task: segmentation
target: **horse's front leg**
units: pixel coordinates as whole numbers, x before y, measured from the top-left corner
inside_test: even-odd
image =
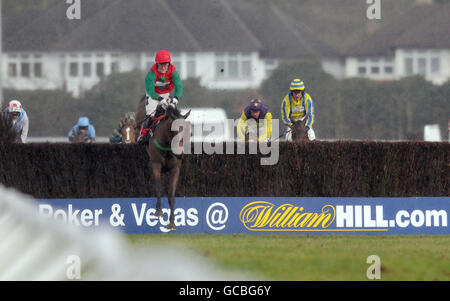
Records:
[[[155,216],[158,217],[162,217],[163,215],[161,201],[161,169],[162,167],[160,163],[151,163],[152,173],[153,174],[154,186],[156,190],[157,198],[156,209]]]
[[[178,183],[180,172],[181,165],[181,161],[180,161],[171,169],[170,173],[169,194],[169,199],[168,197],[170,209],[169,225],[167,229],[176,230],[176,226],[174,221],[174,217],[175,203],[176,202],[175,197],[176,190]]]

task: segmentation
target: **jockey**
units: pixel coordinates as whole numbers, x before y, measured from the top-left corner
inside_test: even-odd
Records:
[[[248,126],[248,120],[252,119],[256,122],[256,126],[262,129],[263,127],[263,132],[259,134],[258,141],[261,142],[270,140],[272,129],[272,115],[268,108],[262,104],[261,100],[257,99],[252,99],[250,105],[245,108],[242,114],[238,123],[238,127],[237,131],[240,138],[245,141],[245,137],[247,130],[252,130]],[[262,124],[260,125],[260,121]]]
[[[17,135],[16,142],[26,143],[27,138],[29,129],[29,120],[26,112],[23,108],[21,104],[18,100],[11,100],[8,105],[3,111],[3,115],[7,121],[12,121],[12,128]]]
[[[109,139],[111,143],[121,143],[122,141],[122,130],[123,126],[129,122],[134,123],[135,121],[135,113],[133,112],[130,112],[126,113],[124,118],[120,118],[119,124],[117,126],[113,131],[113,132],[110,138]]]
[[[155,59],[155,63],[151,68],[148,73],[145,80],[146,94],[147,97],[146,112],[147,117],[156,117],[163,115],[168,105],[177,106],[179,100],[182,95],[183,91],[182,83],[179,74],[176,70],[175,66],[171,63],[171,54],[166,50],[161,50],[157,52]],[[138,139],[138,143],[145,143],[145,138],[152,124],[152,118],[147,118],[142,127]],[[174,95],[171,101],[169,97],[172,91],[174,91]]]
[[[85,142],[95,142],[96,135],[94,126],[90,124],[88,117],[80,117],[76,125],[69,131],[68,136],[70,142],[73,142],[75,136],[79,135],[80,134],[84,134],[86,135]]]
[[[282,102],[281,107],[281,114],[284,125],[285,123],[286,137],[286,141],[292,141],[292,134],[291,129],[293,125],[293,122],[302,121],[307,118],[306,125],[309,129],[307,133],[310,141],[315,140],[315,134],[312,126],[315,120],[315,111],[314,104],[313,100],[309,94],[305,92],[305,86],[303,81],[299,79],[294,79],[291,83],[290,89],[290,93],[285,96]]]

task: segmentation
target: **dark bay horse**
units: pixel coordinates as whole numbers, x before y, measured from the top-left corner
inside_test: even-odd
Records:
[[[13,130],[12,125],[12,121],[7,118],[3,115],[1,111],[0,112],[0,143],[12,143],[18,141],[20,141],[20,134]]]
[[[146,95],[144,95],[140,100],[137,108],[135,118],[136,124],[136,128],[140,129],[140,127],[143,122],[146,118]]]
[[[307,118],[306,120],[306,118],[302,121],[300,121],[294,122],[294,124],[291,129],[292,129],[292,140],[294,143],[305,142],[309,141],[308,134],[308,128],[306,125]]]
[[[157,200],[155,217],[163,217],[161,205],[161,174],[168,171],[170,177],[169,184],[168,198],[170,209],[169,224],[166,229],[173,230],[177,230],[174,221],[175,194],[178,183],[182,161],[182,155],[175,155],[171,146],[173,138],[179,133],[171,130],[173,121],[181,118],[185,119],[189,116],[190,111],[183,116],[177,109],[169,106],[164,117],[155,129],[147,147],[147,151],[150,158],[150,165],[157,194]]]

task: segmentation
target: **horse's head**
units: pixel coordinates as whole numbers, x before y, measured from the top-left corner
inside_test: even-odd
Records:
[[[173,120],[182,119],[186,120],[189,116],[191,112],[191,110],[184,115],[182,115],[180,111],[176,108],[172,106],[169,106],[166,111],[167,121],[168,119],[168,125],[170,128],[169,135],[170,141],[172,140],[174,136],[176,136],[179,132],[180,131],[175,131],[171,129]]]
[[[307,131],[308,133],[308,128],[306,125],[307,118],[306,120],[306,118],[302,121],[298,121],[293,123],[295,124],[292,126],[292,138],[293,142],[297,143],[300,142],[309,141]]]
[[[186,128],[189,132],[191,127],[187,125],[189,124],[184,125],[183,123],[173,125],[174,121],[182,119],[184,121],[190,115],[190,111],[184,115],[176,108],[169,106],[166,110],[165,116],[158,125],[153,133],[153,141],[157,141],[159,145],[163,145],[165,151],[170,151],[174,153],[178,153],[181,148],[182,153],[184,137],[184,131],[183,136],[178,142],[176,149],[172,149],[172,141],[180,132],[180,127],[182,132]]]
[[[182,115],[180,111],[176,108],[172,106],[169,106],[166,111],[166,115],[172,119],[172,120],[181,119],[179,118],[187,119],[189,116],[191,112],[191,110],[184,115]]]
[[[130,124],[127,124],[122,127],[122,133],[121,131],[122,137],[122,141],[120,142],[127,144],[136,142],[136,134],[134,125]]]
[[[128,118],[124,120],[124,119],[121,118],[122,129],[121,133],[122,135],[122,139],[121,143],[127,143],[125,144],[131,143],[135,143],[136,141],[136,121],[133,119]]]
[[[72,143],[88,143],[89,141],[89,139],[86,132],[81,132],[75,135],[74,135]]]

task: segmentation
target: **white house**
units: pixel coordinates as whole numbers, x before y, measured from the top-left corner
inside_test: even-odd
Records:
[[[450,47],[447,49],[412,49],[396,49],[395,55],[396,79],[414,75],[422,75],[427,80],[432,82],[437,85],[441,85],[450,79]]]
[[[6,52],[3,57],[3,87],[21,90],[54,89],[65,89],[77,97],[83,92],[90,89],[104,77],[114,73],[125,72],[133,70],[148,70],[154,63],[155,52],[143,53],[134,53],[103,51],[82,51],[69,53],[59,52]],[[267,67],[256,51],[247,53],[235,52],[200,52],[196,53],[178,52],[172,52],[172,59],[182,79],[194,77],[199,77],[201,86],[213,89],[232,89],[257,88],[267,75]]]
[[[356,77],[364,77],[376,80],[396,80],[415,75],[422,75],[427,80],[439,85],[444,83],[450,79],[450,4],[440,4],[442,5],[421,6],[415,7],[409,10],[402,16],[393,22],[385,25],[362,41],[352,46],[345,60],[345,72],[347,78]]]
[[[392,80],[396,79],[396,76],[394,70],[396,70],[395,65],[395,61],[394,57],[390,56],[374,56],[372,57],[350,57],[346,58],[345,69],[345,73],[347,78],[356,77],[365,77],[370,78],[376,80]]]
[[[213,89],[233,89],[258,88],[283,59],[291,60],[317,57],[322,63],[324,70],[338,77],[343,77],[344,70],[340,54],[320,40],[302,24],[283,13],[275,4],[256,6],[249,7],[240,1],[223,0],[219,1],[192,0],[188,1],[168,0],[98,0],[83,2],[81,20],[67,20],[66,15],[67,5],[62,1],[50,8],[43,15],[10,19],[6,16],[4,24],[3,87],[24,90],[49,89],[64,89],[78,97],[98,83],[102,77],[118,72],[134,70],[147,70],[153,65],[155,52],[160,49],[171,50],[173,61],[183,79],[194,77],[199,78],[201,86]]]
[[[257,88],[275,66],[272,61],[266,66],[265,61],[259,55],[261,45],[249,32],[243,23],[238,21],[238,17],[230,13],[221,3],[212,3],[201,1],[191,1],[193,7],[190,11],[180,8],[176,1],[141,0],[103,2],[101,6],[99,1],[83,2],[83,8],[90,13],[83,15],[82,20],[67,20],[65,12],[67,5],[62,2],[51,8],[43,15],[30,19],[5,21],[5,49],[3,57],[3,87],[24,90],[49,89],[64,89],[77,96],[90,89],[99,82],[101,78],[116,72],[125,72],[133,70],[148,70],[154,63],[154,57],[157,50],[166,49],[171,50],[173,62],[183,79],[198,77],[203,86],[215,89],[230,89]],[[210,30],[198,32],[199,21],[210,25]],[[204,11],[202,21],[191,17],[187,14],[195,14]],[[208,12],[214,10],[221,15],[221,23]],[[233,41],[225,37],[234,35]],[[160,26],[170,22],[170,26]]]

